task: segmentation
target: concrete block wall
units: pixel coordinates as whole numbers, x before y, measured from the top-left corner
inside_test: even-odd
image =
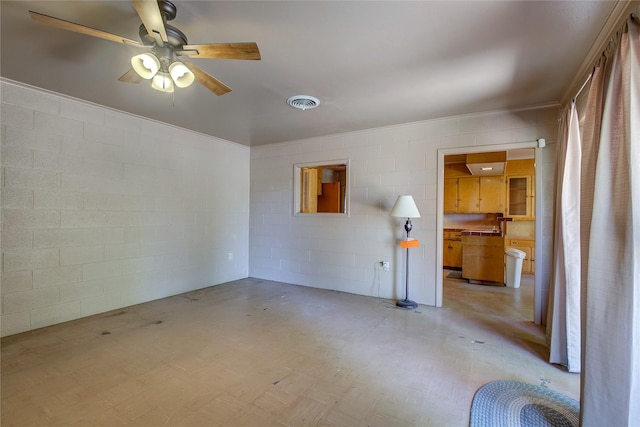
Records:
[[[404,298],[405,253],[398,246],[398,240],[405,237],[402,220],[388,217],[398,194],[412,194],[422,217],[413,221],[412,237],[420,239],[420,248],[410,250],[410,297],[420,303],[437,306],[436,275],[442,274],[437,261],[437,239],[438,149],[447,148],[489,146],[535,141],[544,137],[549,145],[536,172],[552,179],[555,154],[554,143],[557,139],[557,108],[537,109],[453,117],[298,141],[253,147],[251,151],[251,193],[250,276],[383,298]],[[334,159],[350,159],[350,217],[293,216],[294,163],[329,161]],[[536,195],[543,199],[543,206],[552,206],[553,194],[544,186]],[[552,209],[543,209],[543,224],[549,229],[544,235],[552,234]],[[391,261],[390,272],[382,271],[379,261]]]
[[[0,245],[2,250],[1,331],[4,336],[241,278],[248,276],[249,151],[247,147],[3,80],[1,84],[1,180],[2,225]]]

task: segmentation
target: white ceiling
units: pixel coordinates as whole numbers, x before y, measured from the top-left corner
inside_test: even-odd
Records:
[[[134,85],[116,81],[130,66],[130,57],[140,50],[117,43],[56,28],[31,20],[28,9],[137,40],[140,20],[130,1],[4,1],[0,2],[1,28],[0,73],[3,77],[250,146],[469,113],[558,103],[572,82],[617,3],[602,1],[389,1],[174,1],[179,11],[172,24],[184,32],[191,44],[256,41],[261,53],[262,61],[194,59],[194,63],[232,88],[232,92],[219,97],[197,84],[168,95],[152,89],[147,81]],[[292,95],[313,95],[322,101],[317,109],[304,111],[291,109],[285,101]]]

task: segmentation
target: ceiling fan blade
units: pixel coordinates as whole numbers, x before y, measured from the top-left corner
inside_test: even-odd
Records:
[[[119,78],[117,79],[121,82],[130,83],[134,83],[136,84],[142,82],[142,77],[133,69],[131,69],[125,73]]]
[[[163,18],[159,8],[157,0],[132,0],[134,6],[139,16],[149,35],[153,35],[156,39],[157,44],[161,46],[168,41]]]
[[[54,26],[60,28],[88,35],[124,44],[129,44],[139,46],[143,46],[142,44],[135,40],[120,36],[82,25],[68,21],[46,15],[32,11],[28,11],[33,19],[39,22]]]
[[[232,90],[227,86],[190,62],[184,60],[184,64],[192,71],[194,75],[196,80],[201,84],[214,93],[219,96],[224,95]]]
[[[184,45],[182,48],[182,52],[176,51],[193,58],[208,58],[229,59],[252,60],[260,60],[261,58],[257,44],[252,42],[247,43],[226,43],[210,44]]]

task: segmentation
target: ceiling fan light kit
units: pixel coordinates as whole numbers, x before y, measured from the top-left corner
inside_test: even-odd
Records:
[[[160,62],[156,56],[150,53],[142,53],[135,56],[131,58],[131,63],[133,68],[140,77],[144,78],[149,80],[153,78],[160,69]]]
[[[172,93],[174,90],[174,85],[172,80],[169,74],[164,71],[159,72],[153,77],[151,86],[155,89],[164,92]]]
[[[178,61],[172,63],[169,67],[169,72],[174,82],[177,87],[184,88],[190,86],[193,82],[195,78],[194,74],[182,63]]]
[[[173,59],[167,56],[161,56],[160,59],[152,52],[148,52],[132,56],[131,63],[133,68],[143,79],[152,79],[152,88],[165,92],[173,92],[174,82],[176,87],[183,88],[190,86],[195,79],[195,75],[181,62]],[[166,64],[170,64],[167,68]],[[170,56],[173,53],[169,52]],[[166,82],[167,79],[171,81]]]
[[[147,48],[151,50],[131,57],[132,69],[123,74],[118,80],[127,83],[139,83],[140,78],[151,80],[152,88],[165,92],[173,92],[175,87],[184,88],[189,86],[195,81],[219,96],[232,91],[229,87],[190,62],[175,59],[180,56],[196,58],[255,60],[261,59],[257,44],[252,42],[238,43],[223,43],[188,45],[187,36],[177,28],[166,23],[176,18],[177,8],[173,3],[167,0],[131,0],[142,22],[139,29],[140,42],[90,27],[46,15],[33,11],[29,11],[32,18],[36,21],[67,30],[139,48]]]

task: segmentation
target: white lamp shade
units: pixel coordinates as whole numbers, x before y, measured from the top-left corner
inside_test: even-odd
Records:
[[[156,74],[160,68],[160,62],[156,56],[149,52],[147,52],[135,56],[131,58],[131,63],[133,68],[142,78],[149,79],[153,78]]]
[[[419,218],[420,214],[413,198],[411,195],[400,195],[397,199],[389,215],[393,217],[412,218]]]
[[[174,91],[174,85],[172,80],[169,74],[165,72],[158,72],[153,78],[151,86],[155,89],[161,91],[170,93]]]
[[[195,76],[187,66],[181,62],[177,61],[171,64],[169,68],[169,72],[177,87],[183,88],[187,87],[193,83]]]

